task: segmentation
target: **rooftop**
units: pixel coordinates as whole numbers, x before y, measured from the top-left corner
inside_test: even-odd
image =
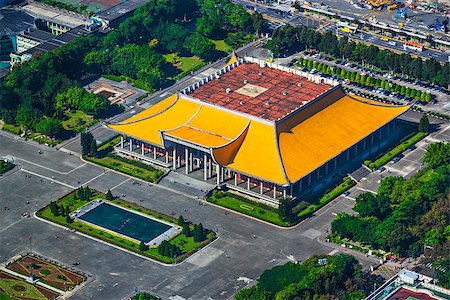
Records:
[[[408,106],[392,106],[361,98],[347,96],[342,89],[338,88],[324,100],[334,102],[311,116],[303,111],[295,112],[289,120],[275,124],[237,114],[225,109],[178,94],[173,95],[142,112],[124,121],[109,125],[109,127],[129,136],[163,147],[165,139],[181,141],[201,147],[210,152],[216,162],[231,169],[265,180],[279,184],[294,182],[305,176],[407,110]]]
[[[240,65],[221,75],[219,79],[215,79],[201,86],[188,95],[203,101],[229,109],[237,111],[270,121],[277,121],[307,104],[319,96],[333,88],[333,86],[323,83],[315,83],[302,76],[267,67],[263,68],[256,64],[248,63]]]
[[[82,25],[79,26],[68,31],[60,35],[56,36],[53,35],[53,38],[26,51],[20,54],[30,54],[32,55],[38,52],[42,52],[43,53],[47,52],[52,51],[62,46],[79,37],[88,35],[89,31],[85,30]]]
[[[94,15],[94,17],[105,20],[110,21],[112,21],[121,17],[133,11],[147,2],[147,0],[127,0],[129,1],[122,2],[107,9]]]
[[[22,36],[26,38],[34,40],[41,43],[52,39],[55,37],[54,35],[48,32],[42,30],[36,29],[34,29],[29,32],[24,33]]]
[[[389,296],[386,300],[418,300],[416,299],[425,300],[433,300],[440,299],[431,294],[432,295],[430,295],[424,291],[413,291],[409,289],[402,287],[401,287],[393,294]]]
[[[13,35],[17,35],[22,33],[34,27],[34,18],[24,11],[12,9],[0,9],[0,37],[5,36]]]

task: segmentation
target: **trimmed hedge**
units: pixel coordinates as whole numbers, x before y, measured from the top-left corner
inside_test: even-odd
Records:
[[[370,169],[375,170],[386,164],[386,163],[390,161],[395,157],[403,152],[421,140],[426,136],[428,135],[428,133],[422,132],[417,132],[417,133],[399,145],[392,149],[382,156],[373,162],[369,160],[364,161],[364,164],[370,168]]]
[[[301,219],[306,217],[310,215],[340,195],[347,190],[355,185],[356,183],[348,177],[345,177],[343,182],[332,190],[321,197],[317,203],[309,205],[306,209],[303,210],[298,213],[298,217]]]

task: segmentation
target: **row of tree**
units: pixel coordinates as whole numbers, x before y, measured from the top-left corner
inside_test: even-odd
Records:
[[[194,227],[192,231],[190,228],[190,223],[185,221],[182,215],[178,218],[178,225],[182,227],[182,234],[183,234],[188,238],[192,236],[195,242],[200,242],[204,241],[207,237],[207,235],[208,231],[204,229],[202,223],[196,224],[194,224]]]
[[[93,194],[92,190],[87,186],[85,187],[80,186],[76,191],[74,196],[74,200],[89,201]]]
[[[374,248],[392,252],[402,256],[417,257],[422,254],[425,245],[432,246],[437,251],[444,249],[449,246],[450,233],[448,229],[450,224],[448,208],[450,204],[450,143],[435,143],[428,147],[423,160],[427,166],[423,171],[407,180],[402,177],[388,177],[382,180],[376,194],[366,193],[357,196],[354,208],[358,215],[354,216],[343,213],[338,215],[332,223],[332,234],[370,245]]]
[[[179,256],[183,253],[181,249],[176,245],[164,240],[161,243],[158,247],[157,249],[159,254],[163,256],[174,258],[178,257]]]
[[[266,46],[277,57],[305,50],[317,50],[345,60],[356,62],[368,67],[375,67],[415,79],[431,82],[446,88],[450,83],[450,63],[446,62],[443,66],[434,58],[428,59],[424,61],[420,58],[413,58],[407,53],[398,54],[387,50],[382,50],[375,46],[358,43],[351,41],[345,36],[338,39],[335,34],[330,31],[323,33],[318,32],[313,29],[303,26],[294,27],[290,25],[286,25],[275,30],[271,39]]]
[[[50,204],[50,209],[51,213],[55,216],[68,216],[70,213],[70,209],[68,205],[66,206],[62,205],[64,204],[59,205],[55,202],[53,200]]]
[[[432,98],[431,94],[424,91],[417,90],[412,88],[397,84],[397,83],[382,79],[376,79],[373,77],[364,73],[354,72],[343,69],[344,68],[335,67],[314,61],[306,59],[300,57],[298,61],[298,65],[305,68],[310,69],[315,69],[320,72],[331,75],[335,75],[341,78],[350,80],[351,82],[355,82],[366,86],[370,86],[383,89],[390,92],[394,92],[400,95],[405,96],[419,100],[422,102],[430,102]]]
[[[265,271],[259,278],[255,286],[241,290],[235,296],[235,300],[298,299],[361,299],[365,298],[365,292],[370,289],[371,284],[361,270],[361,266],[354,257],[346,254],[342,254],[335,256],[313,256],[301,264],[295,264],[291,262]]]

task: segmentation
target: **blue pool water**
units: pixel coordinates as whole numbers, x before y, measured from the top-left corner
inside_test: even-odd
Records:
[[[118,207],[103,202],[102,204],[81,216],[80,219],[110,230],[143,242],[148,242],[171,228],[171,226],[165,224],[142,216]]]

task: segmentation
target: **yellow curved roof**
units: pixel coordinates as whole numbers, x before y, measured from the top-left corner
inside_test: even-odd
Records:
[[[287,176],[290,181],[294,182],[307,175],[314,170],[387,123],[408,109],[408,106],[400,106],[384,105],[378,102],[362,98],[364,101],[353,99],[349,96],[345,96],[331,105],[322,110],[306,120],[291,128],[290,132],[281,132],[279,135],[279,143],[281,155]]]
[[[277,144],[277,140],[275,136],[275,129],[273,125],[269,125],[251,120],[245,137],[236,152],[236,146],[233,142],[227,147],[222,148],[218,151],[214,149],[213,152],[215,158],[219,163],[236,170],[265,180],[279,184],[287,184],[279,156]],[[229,154],[227,157],[227,151]]]
[[[289,125],[288,131],[282,129],[288,123],[280,123],[278,128],[274,123],[270,124],[238,115],[232,112],[206,105],[174,95],[164,100],[152,107],[120,123],[109,125],[109,127],[124,134],[158,145],[163,146],[161,133],[212,149],[212,155],[219,164],[243,173],[277,184],[286,184],[297,181],[339,154],[407,110],[408,106],[398,106],[386,105],[360,97],[345,96],[296,125]],[[288,124],[296,124],[295,118],[303,119],[301,110],[297,115],[292,116]]]
[[[131,117],[123,122],[119,122],[122,123],[126,123],[133,122],[147,118],[151,117],[162,112],[168,108],[172,105],[177,101],[177,94],[174,94],[169,97],[165,99],[145,110]]]
[[[163,105],[159,106],[160,111],[153,109],[156,105],[139,114],[141,117],[133,119],[134,117],[128,119],[121,123],[108,125],[109,127],[122,133],[140,139],[162,146],[163,146],[163,141],[161,140],[160,131],[170,130],[178,127],[184,124],[197,113],[200,107],[200,104],[180,98],[171,107]],[[142,119],[142,114],[152,116],[152,117]],[[146,113],[147,110],[151,110],[151,114]],[[167,105],[167,99],[163,101]]]
[[[225,111],[212,107],[203,104],[198,113],[186,124],[179,128],[165,132],[165,134],[206,147],[219,147],[224,145],[237,138],[245,128],[249,122],[247,118]]]

